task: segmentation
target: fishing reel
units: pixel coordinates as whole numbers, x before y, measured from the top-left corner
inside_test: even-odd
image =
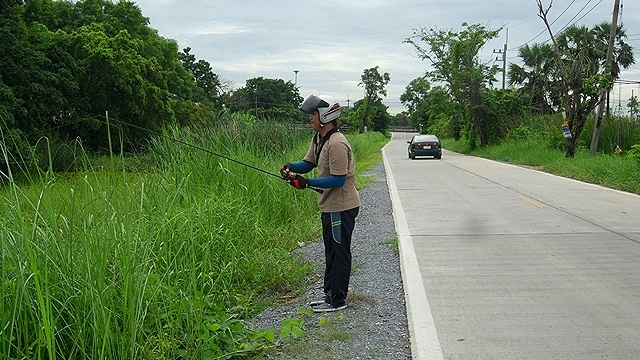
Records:
[[[282,179],[297,189],[301,190],[307,188],[315,191],[321,194],[323,193],[323,190],[318,188],[312,187],[309,184],[307,179],[294,172],[290,171],[288,167],[285,164],[280,170]]]

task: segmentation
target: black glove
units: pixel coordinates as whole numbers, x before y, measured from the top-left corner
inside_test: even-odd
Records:
[[[282,178],[286,180],[289,179],[289,174],[291,170],[290,168],[291,164],[289,163],[285,163],[287,164],[282,165],[280,169],[280,171]]]
[[[309,185],[309,180],[300,175],[295,175],[294,179],[293,177],[288,179],[288,183],[297,189],[301,190],[307,188]]]

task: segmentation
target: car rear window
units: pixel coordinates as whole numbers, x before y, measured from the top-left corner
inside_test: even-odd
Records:
[[[436,142],[440,140],[436,137],[438,136],[430,135],[424,135],[422,136],[417,136],[414,138],[414,142],[419,142],[434,141]]]

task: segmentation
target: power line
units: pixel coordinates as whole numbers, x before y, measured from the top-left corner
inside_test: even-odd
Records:
[[[588,0],[580,9],[562,28],[557,32],[559,33],[567,28],[572,25],[574,25],[588,15],[597,7],[604,1],[600,0],[592,7],[585,13],[576,20],[576,19],[580,14],[593,0]],[[522,47],[530,43],[548,30],[547,29],[543,30],[537,35],[532,39],[521,45],[515,48],[509,50],[518,50]],[[553,25],[568,9],[576,0],[573,0],[565,9],[550,25]],[[548,37],[548,39],[542,43],[546,43],[552,39]]]
[[[518,49],[526,45],[534,40],[548,30],[544,29],[543,30],[530,40],[519,46],[510,50]],[[558,20],[559,20],[562,15],[574,4],[576,0],[573,0],[565,9],[550,25],[552,25]],[[592,0],[588,0],[590,1]]]

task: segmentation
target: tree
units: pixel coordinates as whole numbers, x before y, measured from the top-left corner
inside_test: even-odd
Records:
[[[49,127],[48,122],[62,113],[69,107],[70,101],[78,87],[74,79],[75,61],[59,43],[65,41],[66,35],[50,33],[41,23],[27,24],[19,16],[19,4],[4,9],[0,27],[0,39],[6,51],[0,59],[0,80],[7,88],[9,106],[5,109],[8,125],[15,128],[33,140],[40,136],[40,131]]]
[[[221,107],[221,98],[223,91],[222,84],[217,74],[213,73],[210,63],[204,60],[196,60],[195,55],[190,54],[191,48],[187,47],[179,55],[184,68],[192,74],[196,85],[194,92],[190,99],[196,103],[203,103],[215,108]]]
[[[622,24],[616,26],[616,33],[613,50],[611,67],[610,71],[614,80],[620,77],[621,68],[627,69],[635,63],[635,58],[633,48],[627,43],[624,41],[627,39],[626,30]],[[609,38],[612,24],[608,22],[601,22],[595,26],[592,30],[597,46],[600,65],[604,68],[607,51]]]
[[[404,127],[408,127],[412,125],[409,122],[409,117],[407,112],[405,111],[399,112],[401,113],[396,114],[392,122],[392,125],[397,126]]]
[[[426,127],[430,116],[427,113],[427,105],[425,99],[429,93],[431,85],[424,77],[420,77],[413,80],[409,83],[400,97],[400,100],[403,105],[408,108],[409,122],[417,129],[421,130],[423,125]]]
[[[533,107],[541,114],[552,114],[554,111],[551,105],[559,105],[559,96],[557,88],[557,83],[556,70],[557,66],[553,46],[549,44],[534,44],[530,46],[528,44],[523,46],[519,50],[519,56],[523,62],[523,67],[511,62],[509,66],[509,86],[520,85],[520,92],[527,95],[531,99]]]
[[[409,115],[410,114],[414,113],[423,102],[425,97],[429,92],[431,85],[424,77],[420,77],[413,80],[408,84],[400,98],[401,102],[404,106],[408,108]]]
[[[384,105],[381,99],[379,99],[373,103],[368,103],[366,99],[360,99],[362,100],[354,101],[353,110],[350,115],[344,118],[342,122],[358,129],[362,129],[364,125],[360,122],[364,119],[364,113],[368,110],[370,114],[369,117],[370,131],[386,132],[393,120],[393,118],[388,112],[388,106]]]
[[[488,130],[492,135],[493,138],[502,139],[506,138],[508,134],[512,129],[516,128],[521,124],[521,120],[529,115],[531,109],[527,106],[531,99],[527,96],[523,97],[517,90],[511,89],[491,89],[484,93],[485,98],[483,102],[487,104],[488,114],[492,121]]]
[[[471,145],[475,144],[475,136],[479,136],[481,146],[487,145],[490,140],[488,125],[491,120],[488,116],[486,105],[482,103],[482,92],[487,91],[487,85],[495,80],[495,76],[501,69],[496,65],[492,66],[478,62],[478,53],[487,41],[496,37],[501,29],[489,30],[478,24],[469,25],[463,22],[463,28],[460,32],[422,28],[414,31],[414,35],[404,41],[413,45],[419,57],[430,61],[434,69],[425,74],[434,82],[445,82],[453,98],[460,106],[465,117],[471,121],[465,124]],[[428,47],[424,47],[419,43],[426,43]]]
[[[363,86],[365,91],[365,95],[364,99],[365,103],[365,108],[363,116],[363,125],[366,132],[367,127],[368,127],[375,104],[381,102],[382,100],[387,94],[385,87],[391,80],[389,73],[380,74],[378,65],[369,69],[365,69],[361,77],[361,81],[357,86]]]
[[[300,111],[298,109],[303,100],[294,84],[290,81],[285,81],[281,79],[270,79],[262,77],[248,79],[245,86],[234,91],[231,97],[231,109],[234,111],[245,111],[254,114],[257,118],[264,119],[275,119],[294,122],[299,120]]]
[[[462,120],[463,116],[461,106],[452,99],[448,91],[443,86],[436,86],[430,90],[425,99],[425,111],[428,117],[428,123],[426,125],[427,132],[434,133],[442,137],[451,136],[456,140],[460,139],[464,123]]]
[[[389,126],[393,120],[393,118],[388,112],[388,106],[384,105],[380,99],[371,107],[370,120],[371,126],[371,130],[374,131],[384,133],[389,129]]]
[[[166,125],[175,121],[174,110],[186,108],[181,104],[190,99],[196,86],[195,81],[180,63],[177,44],[174,40],[164,39],[148,26],[149,21],[135,4],[129,1],[83,0],[75,2],[46,0],[2,2],[0,6],[3,15],[0,19],[0,39],[6,51],[0,59],[0,87],[7,96],[0,100],[1,111],[6,124],[24,134],[32,142],[42,136],[55,132],[60,139],[81,137],[88,149],[105,149],[108,145],[103,116],[108,110],[112,119],[121,121],[111,125],[120,131],[115,138],[115,147],[122,138],[128,151],[137,148],[141,141],[151,137],[151,131],[159,131]]]
[[[567,157],[574,157],[577,144],[587,119],[601,100],[601,92],[610,90],[613,84],[613,77],[611,72],[605,71],[603,65],[606,58],[606,50],[603,54],[602,40],[597,37],[598,31],[591,31],[587,27],[572,25],[556,37],[552,33],[546,16],[552,7],[544,8],[541,0],[537,0],[539,12],[538,16],[543,20],[553,41],[558,67],[559,84],[561,90],[562,108],[565,120],[570,130],[571,136],[565,144],[565,152]]]

